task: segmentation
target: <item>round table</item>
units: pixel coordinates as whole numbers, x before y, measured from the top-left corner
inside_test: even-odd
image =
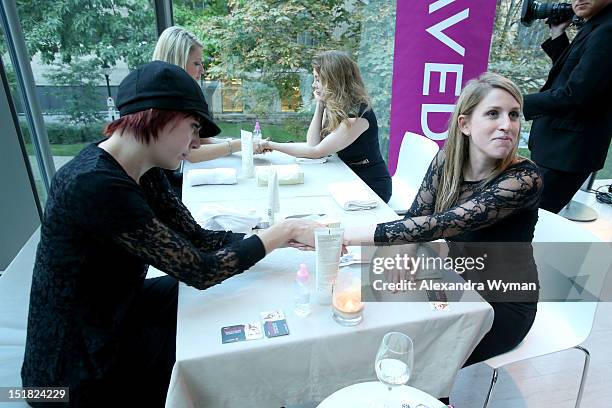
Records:
[[[360,408],[358,407],[368,408],[375,399],[376,396],[380,396],[382,402],[389,392],[386,386],[379,382],[375,381],[355,384],[336,391],[320,403],[317,408],[332,408],[345,407]],[[428,408],[446,408],[446,405],[428,394],[413,387],[403,385],[392,389],[393,401],[396,402],[398,407],[402,407],[401,403],[405,402],[409,404],[410,408],[417,408],[417,404],[423,404]]]

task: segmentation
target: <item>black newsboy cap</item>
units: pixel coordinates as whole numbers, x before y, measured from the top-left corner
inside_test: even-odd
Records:
[[[211,137],[220,133],[221,129],[214,123],[209,112],[202,90],[195,80],[184,70],[176,65],[160,61],[154,61],[141,66],[127,75],[119,85],[117,97],[117,106],[121,117],[130,114],[150,109],[171,110],[197,113],[201,119],[201,126],[200,137]]]

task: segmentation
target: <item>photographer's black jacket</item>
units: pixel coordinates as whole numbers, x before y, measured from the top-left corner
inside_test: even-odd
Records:
[[[534,119],[529,141],[532,158],[538,165],[566,172],[587,172],[599,170],[603,167],[612,134],[612,5],[608,5],[585,24],[571,44],[565,34],[553,40],[549,39],[541,46],[555,63],[541,92],[525,96],[524,115],[527,120]]]

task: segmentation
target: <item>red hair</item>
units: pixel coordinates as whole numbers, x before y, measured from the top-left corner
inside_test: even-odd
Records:
[[[104,133],[107,137],[118,131],[121,135],[127,131],[134,134],[136,140],[146,144],[150,143],[151,140],[155,141],[158,137],[158,132],[169,124],[181,119],[188,118],[193,118],[200,122],[200,118],[195,113],[170,110],[150,109],[126,115],[106,125]]]

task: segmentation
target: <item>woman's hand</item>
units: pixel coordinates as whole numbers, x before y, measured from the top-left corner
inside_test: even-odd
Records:
[[[297,247],[301,249],[305,249],[304,247],[314,248],[315,245],[314,240],[314,230],[317,228],[324,228],[325,226],[319,223],[310,220],[296,219],[291,219],[283,221],[289,223],[293,232],[289,242],[290,246]]]
[[[259,154],[271,152],[274,150],[271,146],[269,138],[258,141],[254,142],[254,146],[253,148],[254,154]]]
[[[290,246],[302,249],[312,249],[314,246],[314,229],[323,227],[324,226],[313,221],[300,219],[289,219],[278,223],[263,231],[257,234],[263,243],[267,253],[277,248]]]
[[[417,269],[414,268],[418,254],[418,244],[397,245],[387,246],[376,248],[375,257],[385,259],[385,265],[387,260],[393,260],[389,268],[384,268],[384,281],[388,283],[398,284],[407,281],[414,281],[416,277]],[[398,290],[393,290],[392,293],[398,292]]]
[[[321,116],[326,107],[325,101],[322,99],[322,95],[321,91],[314,90],[313,92],[313,96],[316,102],[316,108],[315,112],[317,112],[318,111]]]

